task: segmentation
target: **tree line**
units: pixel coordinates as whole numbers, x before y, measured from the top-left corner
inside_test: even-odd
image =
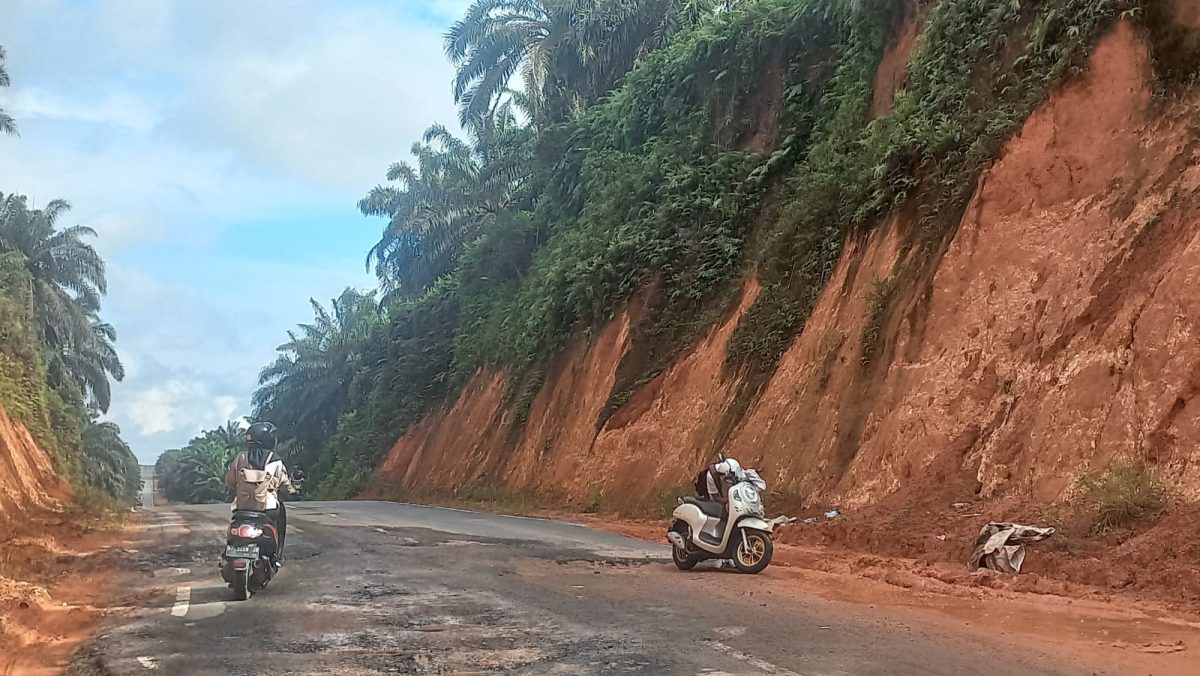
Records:
[[[102,299],[107,290],[104,262],[91,243],[97,232],[84,225],[62,225],[71,207],[59,198],[37,208],[24,195],[0,192],[0,401],[12,416],[27,426],[41,446],[51,454],[61,470],[83,490],[90,490],[112,499],[131,503],[137,500],[140,484],[138,464],[116,425],[101,418],[111,405],[111,384],[124,378],[124,370],[115,348],[116,329],[101,317]],[[0,108],[0,133],[13,137],[18,135],[17,122]],[[0,46],[0,88],[10,85],[4,49]]]

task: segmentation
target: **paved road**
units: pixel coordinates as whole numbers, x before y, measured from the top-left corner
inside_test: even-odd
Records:
[[[904,622],[877,609],[829,602],[787,591],[770,570],[758,577],[702,568],[686,573],[673,569],[666,548],[565,523],[386,503],[296,503],[290,508],[289,563],[268,590],[243,603],[232,602],[215,566],[229,507],[160,508],[147,514],[147,540],[129,582],[168,590],[137,617],[104,633],[80,652],[70,674],[379,674],[383,673],[676,674],[1010,674],[1093,673],[1026,649]]]

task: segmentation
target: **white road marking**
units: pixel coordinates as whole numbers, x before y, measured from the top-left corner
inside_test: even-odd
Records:
[[[150,657],[146,657],[142,656],[136,658],[138,663],[145,668],[149,670],[154,670],[158,668],[156,661]]]
[[[175,617],[184,617],[187,613],[189,608],[191,591],[189,586],[182,586],[177,588],[176,601],[170,614]]]
[[[296,526],[289,526],[288,530],[292,533],[299,535],[303,535],[304,531]]]
[[[796,673],[739,651],[721,642],[713,640],[704,641],[715,649],[736,659],[751,665],[769,674],[776,674],[782,676],[801,676]]]

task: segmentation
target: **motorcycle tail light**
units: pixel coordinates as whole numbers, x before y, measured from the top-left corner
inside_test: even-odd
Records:
[[[242,525],[230,528],[230,534],[238,537],[251,539],[259,537],[263,531],[258,527],[250,525]]]

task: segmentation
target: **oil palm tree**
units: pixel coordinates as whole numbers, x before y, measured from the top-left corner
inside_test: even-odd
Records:
[[[82,470],[85,483],[115,498],[131,503],[136,501],[139,492],[140,472],[137,460],[121,435],[119,427],[111,422],[99,422],[93,417],[82,431]]]
[[[361,366],[363,350],[374,329],[385,321],[373,294],[347,288],[327,309],[314,300],[312,304],[315,316],[313,322],[300,325],[297,332],[289,332],[289,341],[279,347],[280,356],[260,373],[260,385],[253,396],[255,418],[272,420],[283,431],[284,443],[294,440],[297,447],[295,453],[308,461],[317,450],[316,443],[331,434],[348,405],[351,381]]]
[[[610,92],[641,55],[662,45],[679,30],[695,25],[717,10],[737,2],[712,0],[476,0],[445,35],[445,51],[457,70],[453,91],[460,108],[460,120],[465,128],[487,118],[513,78],[519,74],[532,106],[535,124],[557,121]]]
[[[122,381],[125,375],[123,366],[113,344],[116,337],[115,329],[111,324],[102,321],[94,313],[89,318],[91,332],[82,336],[74,344],[55,355],[59,363],[50,365],[52,370],[61,367],[65,376],[71,378],[87,399],[90,407],[106,413],[111,405],[111,380]]]
[[[95,408],[106,411],[110,402],[109,380],[123,380],[124,371],[113,345],[116,335],[112,326],[99,320],[101,297],[106,290],[104,261],[85,238],[97,236],[95,231],[85,225],[58,229],[58,221],[70,208],[64,200],[54,200],[41,209],[30,209],[24,196],[0,194],[0,254],[20,257],[29,273],[29,283],[24,295],[47,353],[52,381],[57,386],[73,380]]]
[[[14,119],[2,109],[0,109],[0,132],[12,135],[16,135],[17,131]],[[10,85],[10,80],[5,65],[6,54],[4,48],[0,45],[0,87],[6,87]]]
[[[416,296],[430,287],[440,277],[450,271],[467,243],[478,237],[494,220],[498,212],[520,203],[526,197],[531,155],[531,129],[519,122],[514,102],[506,102],[482,124],[475,126],[468,141],[456,137],[440,124],[427,129],[423,141],[411,147],[417,163],[398,162],[388,169],[387,178],[390,184],[377,186],[358,204],[364,215],[388,217],[388,224],[379,242],[368,252],[367,267],[373,264],[387,295]]]
[[[169,500],[191,504],[215,503],[225,500],[229,494],[224,482],[225,473],[236,451],[227,446],[224,441],[210,431],[192,439],[184,448],[168,450],[161,455],[156,465],[156,474],[160,488]]]

